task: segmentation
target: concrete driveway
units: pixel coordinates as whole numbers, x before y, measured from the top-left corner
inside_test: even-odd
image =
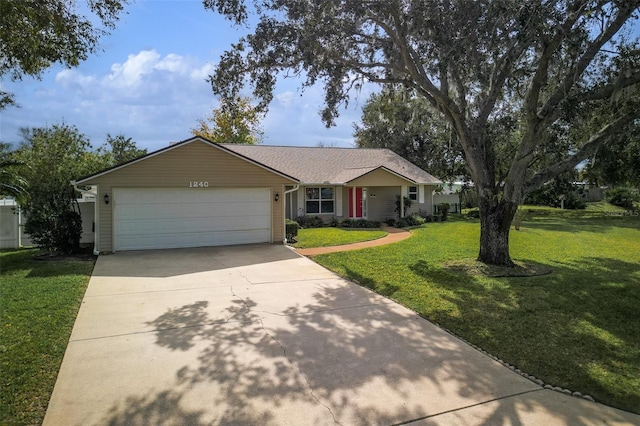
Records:
[[[553,425],[640,424],[638,416],[541,388],[400,306],[347,281],[282,246],[256,245],[251,246],[122,253],[99,257],[69,342],[44,423],[48,425],[170,425],[233,424],[288,425],[385,425],[403,423],[426,425]]]

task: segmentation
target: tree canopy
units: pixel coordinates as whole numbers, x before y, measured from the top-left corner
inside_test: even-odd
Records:
[[[247,24],[251,12],[258,17],[253,33],[241,39],[224,53],[211,80],[215,94],[232,99],[249,82],[263,109],[271,102],[277,77],[290,74],[304,77],[303,87],[323,83],[326,103],[321,116],[327,125],[333,124],[340,106],[348,102],[354,90],[365,81],[386,84],[402,84],[420,95],[443,115],[457,136],[479,199],[481,227],[479,260],[490,264],[513,265],[509,255],[509,228],[518,205],[527,193],[585,160],[607,140],[637,122],[640,111],[628,95],[640,81],[640,46],[625,33],[638,13],[640,0],[564,0],[545,2],[523,2],[519,0],[482,0],[476,1],[432,0],[365,2],[281,0],[255,2],[253,13],[243,0],[205,0],[205,7],[220,13],[239,24]],[[611,102],[613,112],[588,133],[571,133],[572,118],[578,108],[585,114],[599,111],[603,102]],[[511,125],[508,144],[496,143],[495,125]],[[504,171],[498,156],[509,155]]]
[[[260,121],[263,115],[258,109],[251,104],[251,100],[247,97],[238,97],[231,99],[222,99],[220,107],[213,109],[212,114],[204,119],[199,119],[197,127],[191,130],[192,134],[197,136],[201,136],[213,142],[220,143],[252,144],[257,144],[261,142],[263,133],[260,125]]]
[[[116,166],[143,156],[147,154],[147,150],[138,148],[135,142],[131,137],[127,138],[125,135],[121,134],[114,136],[107,134],[106,140],[105,144],[98,149],[98,153],[102,156],[105,163],[105,167]]]
[[[47,249],[68,253],[77,250],[82,230],[80,214],[72,208],[76,199],[76,192],[70,182],[76,178],[95,172],[104,166],[104,159],[91,149],[90,141],[74,126],[62,124],[43,128],[22,129],[22,142],[15,154],[16,158],[28,166],[25,171],[27,198],[23,206],[27,216],[25,230],[36,244]]]
[[[80,14],[77,2],[65,0],[1,0],[0,5],[0,77],[8,76],[11,80],[21,80],[25,75],[37,77],[54,63],[59,63],[68,67],[74,67],[87,58],[89,54],[96,52],[99,38],[114,28],[127,0],[92,0],[84,3],[91,16]],[[13,95],[0,89],[0,109],[15,102]]]
[[[441,179],[448,180],[465,173],[460,147],[456,135],[444,119],[424,98],[401,86],[387,86],[379,93],[373,93],[364,105],[360,124],[354,124],[354,136],[358,147],[377,148],[387,148]]]

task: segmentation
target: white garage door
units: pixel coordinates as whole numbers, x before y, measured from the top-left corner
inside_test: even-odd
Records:
[[[116,251],[164,248],[174,248],[241,244],[269,242],[271,233],[270,190],[262,188],[186,189],[115,188],[114,193],[114,247]]]

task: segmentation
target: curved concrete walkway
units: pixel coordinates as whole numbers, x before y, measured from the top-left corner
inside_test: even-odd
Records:
[[[345,251],[356,250],[370,247],[374,247],[394,243],[408,238],[412,235],[409,231],[392,227],[383,226],[382,229],[389,234],[379,239],[372,240],[349,244],[333,246],[302,249],[295,249],[297,253],[306,256],[312,256],[321,254]]]

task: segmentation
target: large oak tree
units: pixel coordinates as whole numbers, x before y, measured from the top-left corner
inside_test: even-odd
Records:
[[[509,228],[518,205],[525,195],[559,174],[575,167],[614,134],[618,134],[638,120],[640,110],[624,100],[624,94],[640,81],[640,47],[623,35],[640,6],[640,0],[568,0],[546,1],[496,0],[421,0],[353,1],[267,0],[252,2],[240,0],[204,0],[205,7],[223,14],[237,24],[257,23],[253,33],[241,39],[224,54],[211,80],[214,92],[226,98],[234,98],[248,81],[253,87],[253,92],[265,108],[271,100],[278,76],[292,74],[304,78],[304,87],[321,82],[325,90],[325,107],[321,116],[327,125],[333,124],[340,106],[347,102],[355,89],[364,81],[386,84],[401,84],[416,91],[443,114],[458,136],[468,169],[479,195],[481,226],[479,260],[489,264],[512,265],[509,253]],[[568,128],[575,107],[587,112],[591,103],[602,105],[603,100],[611,100],[612,111],[608,119],[578,140],[570,140]],[[517,121],[517,133],[509,152],[510,159],[505,176],[500,179],[496,166],[500,163],[491,125],[503,119]],[[559,152],[557,146],[567,146],[561,156],[547,157],[547,151]]]

